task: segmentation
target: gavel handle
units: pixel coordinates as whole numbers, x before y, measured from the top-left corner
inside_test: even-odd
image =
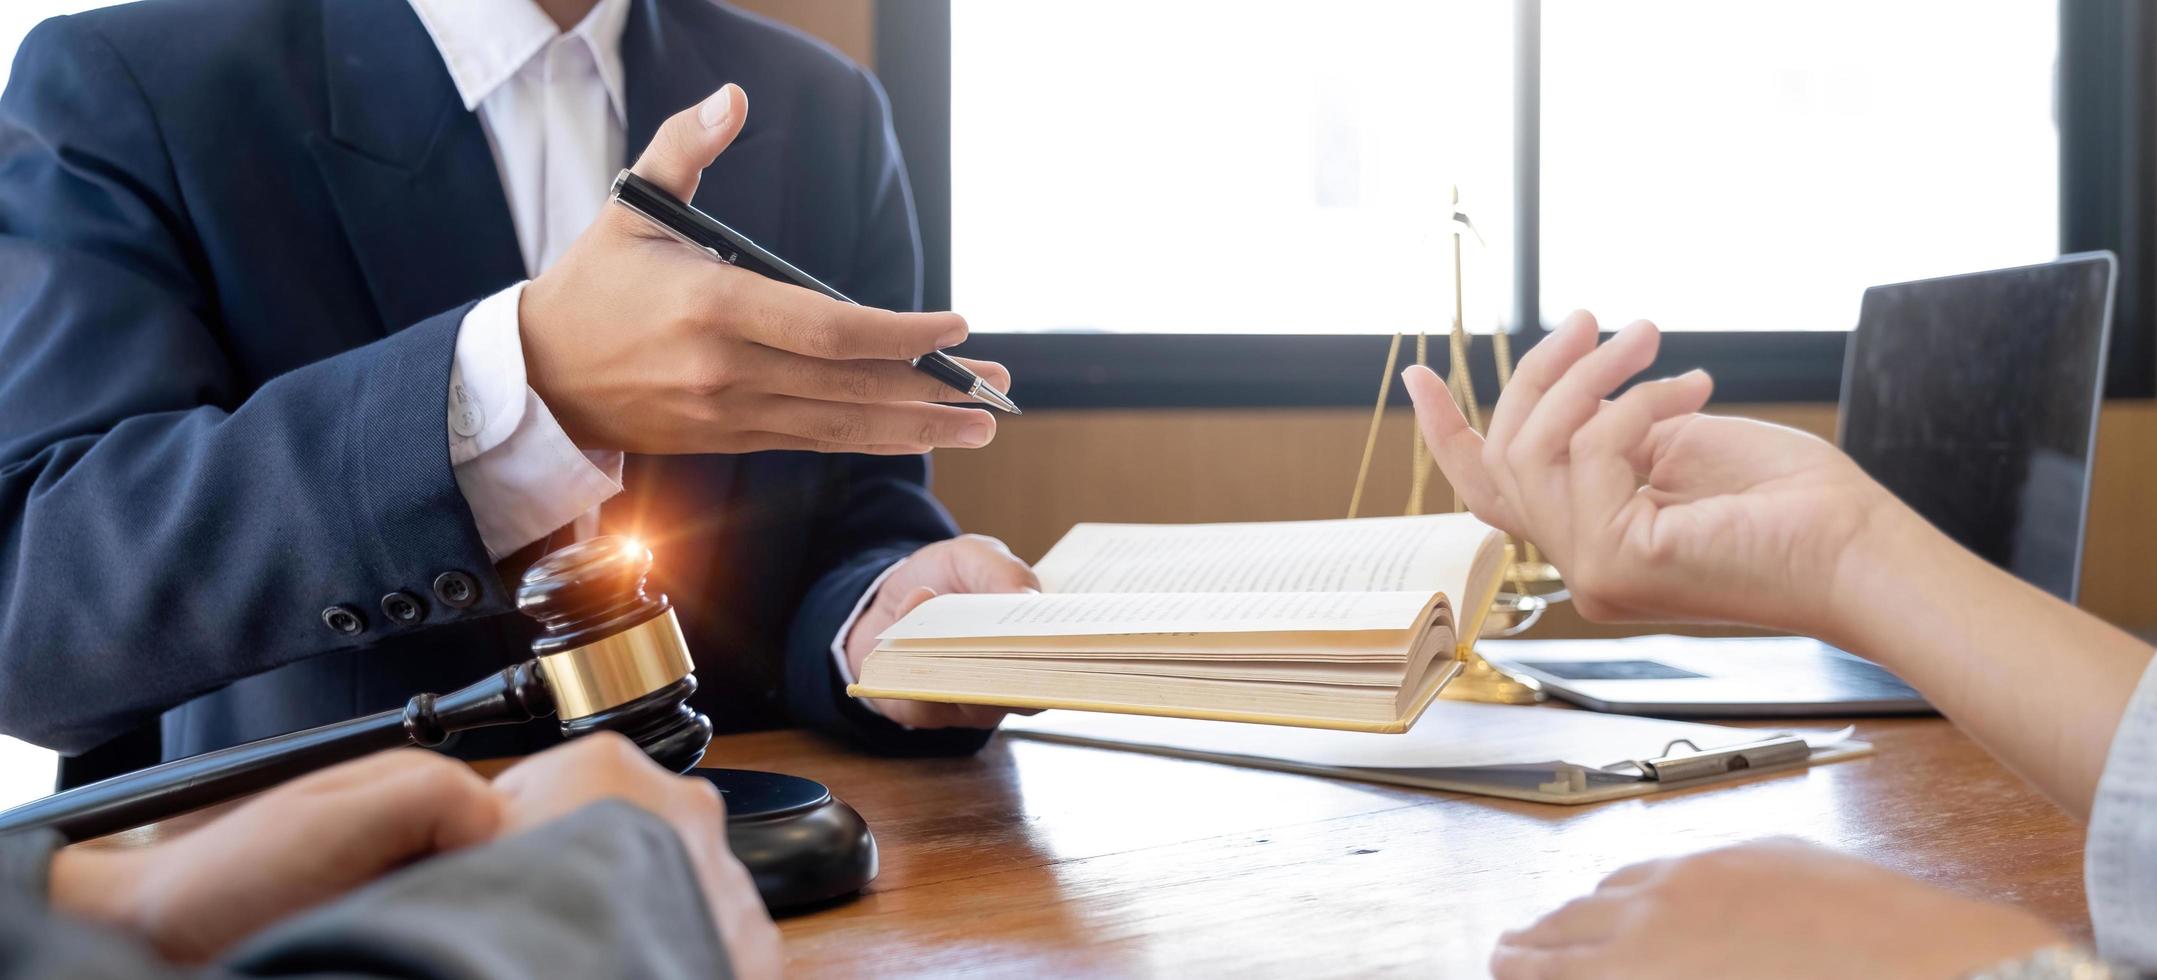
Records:
[[[86,840],[246,795],[306,772],[391,747],[413,744],[400,709],[265,739],[154,766],[39,799],[0,813],[0,833],[43,827],[55,829],[70,842]]]
[[[531,661],[445,696],[416,694],[404,708],[264,739],[178,760],[93,783],[0,812],[0,833],[50,827],[72,842],[90,839],[244,796],[314,770],[386,749],[410,745],[439,746],[460,730],[527,721],[553,713],[552,698]]]

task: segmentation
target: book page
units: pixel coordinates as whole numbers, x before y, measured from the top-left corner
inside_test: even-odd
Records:
[[[1194,656],[1216,659],[1226,656],[1273,659],[1296,659],[1313,662],[1375,663],[1399,664],[1402,659],[1403,638],[1399,629],[1249,633],[1147,633],[1132,637],[1133,643],[1116,645],[1120,657],[1174,659]],[[926,657],[992,654],[1005,659],[1057,658],[1070,655],[1075,645],[1069,637],[1001,637],[977,638],[939,637],[924,639],[883,639],[880,648]],[[1079,646],[1101,646],[1099,636],[1079,639]]]
[[[1119,634],[1411,630],[1421,627],[1432,596],[1413,592],[1373,592],[1369,593],[1174,593],[1070,595],[1052,594],[944,594],[927,601],[879,635],[882,640],[971,637],[1102,636]]]
[[[1006,672],[1014,670],[1085,674],[1113,674],[1131,677],[1173,677],[1261,683],[1305,684],[1382,689],[1390,694],[1402,687],[1402,667],[1398,657],[1391,663],[1319,663],[1299,661],[1176,659],[1125,659],[1115,655],[1067,655],[1061,658],[1036,658],[1017,663],[1002,657],[979,658],[951,657],[936,659],[937,664]]]
[[[1411,592],[1456,594],[1463,589],[1479,549],[1494,531],[1469,514],[1299,522],[1193,525],[1081,524],[1074,527],[1035,568],[1047,593],[1222,592],[1272,593]]]

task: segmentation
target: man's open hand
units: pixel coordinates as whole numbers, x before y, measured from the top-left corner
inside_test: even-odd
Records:
[[[909,359],[959,343],[967,337],[967,323],[954,313],[899,313],[848,304],[721,263],[677,241],[623,208],[607,207],[556,264],[526,286],[519,303],[519,321],[529,383],[579,448],[657,454],[804,450],[893,454],[985,446],[996,432],[996,419],[986,410],[938,404],[964,397],[910,367]],[[681,200],[691,199],[702,173],[740,133],[747,111],[746,95],[731,83],[705,101],[666,120],[632,169]],[[997,363],[960,361],[999,389],[1009,390],[1010,374]]]

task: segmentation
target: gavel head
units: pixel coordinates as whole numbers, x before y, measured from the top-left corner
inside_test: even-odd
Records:
[[[625,734],[661,766],[684,773],[700,760],[714,731],[710,719],[686,703],[697,685],[687,645],[667,596],[646,594],[644,586],[653,561],[651,552],[635,538],[600,535],[546,555],[523,575],[516,598],[519,610],[541,622],[544,632],[531,644],[539,669],[552,694],[564,736],[573,737],[604,729]]]

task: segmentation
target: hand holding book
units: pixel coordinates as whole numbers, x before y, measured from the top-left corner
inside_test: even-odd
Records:
[[[1503,536],[1468,514],[1344,521],[1171,526],[1079,524],[1037,567],[1042,594],[941,596],[924,603],[888,629],[861,665],[856,696],[1034,707],[1063,707],[1379,731],[1403,731],[1453,673],[1476,633],[1503,570]]]
[[[1032,570],[997,539],[980,535],[964,535],[924,546],[892,568],[845,638],[843,649],[851,675],[859,677],[865,659],[877,644],[879,634],[929,599],[943,593],[1031,593],[1040,586]],[[988,705],[879,700],[870,705],[888,720],[912,728],[994,728],[1007,712],[1002,708]]]

